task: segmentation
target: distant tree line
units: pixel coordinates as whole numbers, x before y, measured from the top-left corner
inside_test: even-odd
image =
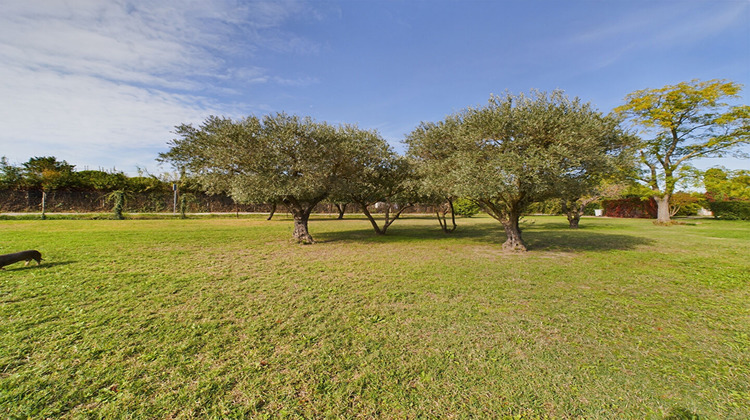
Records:
[[[0,190],[41,190],[45,191],[62,190],[98,191],[109,192],[117,190],[123,190],[134,192],[167,191],[171,189],[171,184],[153,175],[130,177],[119,171],[89,170],[76,171],[74,166],[63,160],[59,160],[55,157],[33,157],[18,166],[10,164],[5,157],[0,158]]]
[[[119,171],[91,170],[76,171],[74,166],[63,160],[59,160],[55,157],[34,157],[19,165],[11,165],[6,158],[0,158],[0,211],[35,211],[51,209],[58,211],[108,211],[115,205],[113,193],[121,191],[128,211],[155,212],[173,210],[172,187],[173,182],[168,179],[145,173],[130,177]],[[266,208],[255,206],[251,209],[244,205],[240,210],[231,198],[224,196],[209,197],[201,191],[197,184],[189,179],[184,178],[176,181],[181,194],[189,198],[189,205],[201,211],[266,211]]]

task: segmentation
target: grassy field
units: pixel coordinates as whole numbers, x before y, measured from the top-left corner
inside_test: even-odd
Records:
[[[579,231],[570,231],[563,217],[529,217],[523,231],[531,252],[505,255],[500,249],[504,236],[498,223],[486,217],[460,219],[457,232],[443,235],[434,219],[413,218],[397,221],[383,238],[375,236],[365,218],[311,220],[310,226],[318,245],[290,245],[292,222],[282,217],[269,222],[258,217],[173,220],[0,220],[0,253],[36,248],[46,259],[40,267],[15,264],[0,273],[0,418],[561,418],[746,419],[750,417],[750,223],[695,220],[683,225],[656,228],[649,220],[583,219]]]

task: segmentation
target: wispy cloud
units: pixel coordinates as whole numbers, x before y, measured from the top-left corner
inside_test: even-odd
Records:
[[[745,0],[727,1],[705,2],[701,4],[709,6],[706,11],[677,10],[673,18],[682,23],[663,30],[660,25],[656,25],[658,29],[654,34],[653,42],[663,46],[672,46],[697,41],[717,34],[725,30],[729,27],[737,25],[744,26],[748,25],[748,17],[750,17],[750,1]]]
[[[624,55],[637,50],[664,50],[681,45],[688,45],[717,34],[734,25],[746,25],[750,6],[748,1],[724,1],[711,2],[701,1],[642,2],[643,7],[635,9],[628,8],[626,12],[614,11],[601,20],[588,26],[583,25],[580,30],[560,39],[557,44],[563,48],[580,51],[588,50],[595,59],[590,68],[594,70],[616,64]]]
[[[299,1],[240,3],[228,0],[184,1],[102,1],[94,0],[56,1],[33,0],[21,2],[0,0],[0,92],[0,145],[0,153],[18,161],[33,156],[71,152],[77,156],[57,156],[87,166],[106,165],[114,160],[125,166],[137,161],[140,166],[153,164],[153,148],[164,145],[173,126],[183,122],[198,122],[210,113],[231,114],[231,105],[217,103],[200,93],[209,90],[224,90],[228,80],[248,85],[266,83],[309,83],[315,80],[270,73],[263,65],[239,64],[226,58],[239,51],[250,60],[260,50],[314,53],[316,44],[281,30],[284,22],[308,11],[309,6]],[[108,153],[114,156],[97,163]]]
[[[746,1],[726,1],[704,2],[687,1],[683,2],[667,2],[643,3],[644,8],[620,14],[616,12],[607,17],[605,21],[597,23],[567,38],[565,42],[573,44],[587,44],[595,42],[609,42],[625,38],[637,40],[645,46],[660,48],[688,42],[714,35],[735,24],[745,24],[750,3]]]

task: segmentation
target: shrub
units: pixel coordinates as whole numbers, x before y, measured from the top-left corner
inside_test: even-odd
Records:
[[[126,190],[137,193],[144,192],[171,192],[171,184],[162,181],[152,175],[153,176],[145,176],[131,177],[127,178],[126,186]]]
[[[123,212],[125,201],[125,194],[123,190],[118,190],[113,192],[109,195],[109,199],[114,202],[112,211],[115,219],[118,220],[124,220]]]
[[[700,204],[693,203],[680,206],[674,214],[674,216],[679,216],[683,217],[692,216],[696,216],[701,208],[704,208]]]
[[[122,173],[111,173],[103,171],[93,170],[85,170],[83,171],[74,172],[72,176],[73,181],[73,185],[76,189],[85,190],[107,191],[124,190],[127,184],[127,177]]]
[[[750,220],[750,201],[715,201],[708,203],[711,211],[713,212],[715,218],[726,220]]]
[[[190,193],[185,193],[180,195],[180,207],[179,205],[180,213],[180,218],[183,219],[187,218],[186,214],[190,205],[197,202],[197,201],[194,195]]]
[[[690,193],[679,191],[674,193],[670,199],[670,210],[673,216],[695,216],[705,203],[705,199],[702,194],[696,193]]]
[[[461,216],[470,217],[480,212],[480,208],[477,204],[470,200],[462,198],[457,198],[453,203],[453,209],[455,214]]]

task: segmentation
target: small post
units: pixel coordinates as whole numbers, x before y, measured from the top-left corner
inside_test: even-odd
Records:
[[[176,216],[177,210],[177,183],[175,182],[174,181],[172,186],[173,188],[173,214],[175,214]]]
[[[42,201],[41,208],[42,210],[41,219],[44,220],[46,219],[46,192],[44,189],[42,192]]]

